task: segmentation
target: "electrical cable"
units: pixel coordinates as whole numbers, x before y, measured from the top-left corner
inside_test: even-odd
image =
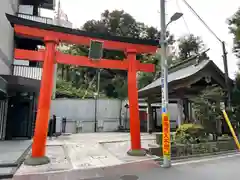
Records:
[[[176,0],[176,4],[180,12],[183,13],[183,16],[182,17],[186,28],[189,34],[191,34],[189,27],[185,18],[184,16],[183,10],[182,12],[181,8],[179,4],[179,0]]]
[[[220,39],[212,30],[205,22],[196,12],[191,6],[192,5],[188,4],[186,0],[183,0],[183,1],[187,6],[193,13],[203,24],[217,40],[221,43],[222,47],[223,55],[223,60],[225,75],[225,81],[228,93],[228,107],[232,106],[231,105],[231,89],[230,85],[228,81],[229,80],[228,69],[227,58],[227,54],[225,44],[225,42]]]
[[[182,0],[193,13],[203,24],[211,33],[214,37],[215,36],[216,39],[222,43],[222,40],[216,35],[217,34],[213,32],[213,31],[206,23],[197,13],[186,0]]]

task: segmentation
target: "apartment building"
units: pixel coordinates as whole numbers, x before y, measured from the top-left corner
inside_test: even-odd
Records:
[[[13,29],[6,17],[6,13],[26,19],[43,23],[52,24],[71,28],[72,24],[66,19],[50,18],[40,16],[41,9],[46,9],[54,11],[55,7],[55,0],[1,0],[0,3],[0,140],[20,138],[31,138],[33,135],[33,131],[35,124],[36,108],[42,72],[41,64],[34,62],[14,60],[14,48],[17,48],[31,50],[35,50],[44,44],[38,40],[19,37],[14,34]]]

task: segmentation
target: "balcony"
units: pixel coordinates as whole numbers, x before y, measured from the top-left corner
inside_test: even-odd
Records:
[[[45,17],[37,16],[35,16],[27,14],[22,13],[18,13],[17,16],[21,18],[29,20],[38,22],[43,23],[50,24],[54,24],[53,19]]]
[[[41,80],[42,74],[42,68],[36,67],[32,67],[24,65],[18,65],[14,64],[13,67],[13,75],[18,76],[19,76],[31,79],[40,80]]]
[[[70,21],[62,20],[53,19],[45,17],[31,15],[22,13],[18,13],[17,16],[21,18],[23,18],[29,20],[38,22],[43,23],[54,25],[56,25],[60,24],[60,26],[68,28],[72,28],[73,25],[72,24]]]

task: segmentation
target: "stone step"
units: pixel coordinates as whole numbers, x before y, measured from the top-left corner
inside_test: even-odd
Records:
[[[1,167],[0,170],[0,179],[11,179],[16,171],[17,169],[17,167]]]

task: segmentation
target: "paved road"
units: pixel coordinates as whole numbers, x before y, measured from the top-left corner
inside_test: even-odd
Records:
[[[136,173],[125,175],[121,177],[119,176],[115,178],[111,177],[107,178],[99,178],[94,180],[136,180],[157,180],[161,179],[170,180],[222,180],[235,179],[239,178],[240,174],[240,167],[239,169],[240,161],[240,154],[235,155],[230,155],[227,157],[217,157],[213,159],[207,159],[195,160],[187,162],[182,162],[176,163],[169,169],[164,169],[160,167],[153,168],[146,171],[142,171],[141,173]]]

